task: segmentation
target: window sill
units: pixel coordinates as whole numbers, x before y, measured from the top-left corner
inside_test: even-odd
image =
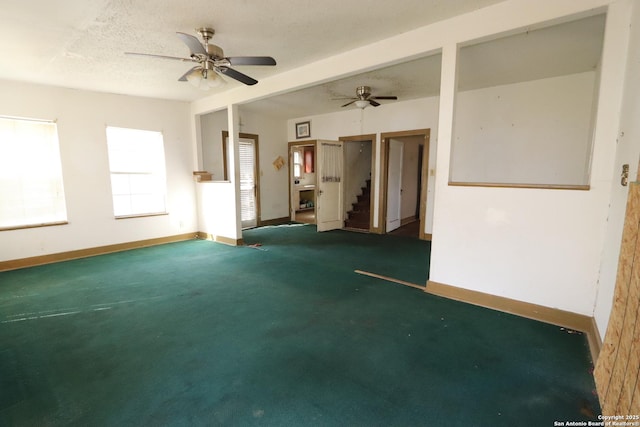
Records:
[[[157,213],[134,214],[130,215],[115,216],[115,220],[134,218],[149,217],[160,216],[169,215],[169,213],[167,212],[159,212]]]
[[[542,184],[521,184],[499,183],[464,182],[453,182],[449,181],[447,185],[452,186],[477,187],[506,188],[515,188],[538,189],[567,190],[577,190],[586,191],[590,190],[590,185],[564,185]]]
[[[4,227],[0,227],[0,231],[18,230],[25,229],[45,227],[53,226],[66,225],[68,224],[68,221],[56,221],[58,222],[53,222],[37,224],[32,224],[16,226]]]

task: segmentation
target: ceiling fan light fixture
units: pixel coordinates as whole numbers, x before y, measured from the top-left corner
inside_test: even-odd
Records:
[[[357,100],[356,99],[355,104],[358,108],[362,109],[366,108],[369,104],[369,101],[367,100]]]
[[[194,69],[194,70],[186,76],[187,81],[192,85],[197,88],[203,90],[208,90],[222,85],[226,83],[223,78],[218,75],[218,73],[212,70],[207,70],[202,68]]]

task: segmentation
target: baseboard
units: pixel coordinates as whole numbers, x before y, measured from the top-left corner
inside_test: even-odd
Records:
[[[225,244],[232,246],[240,246],[244,245],[243,239],[235,239],[223,236],[218,236],[203,232],[198,232],[196,236],[198,239],[207,240]]]
[[[184,234],[163,237],[109,245],[83,249],[51,254],[31,257],[0,262],[0,271],[5,271],[18,269],[59,262],[117,252],[180,241],[190,240],[196,237],[196,233],[188,233]]]
[[[591,319],[591,328],[587,331],[584,332],[588,335],[589,344],[590,348],[594,365],[598,358],[600,351],[602,347],[602,340],[596,321],[593,316]]]
[[[260,221],[259,226],[271,226],[287,224],[291,221],[290,217],[280,217],[282,218],[277,218],[266,220],[264,220]]]
[[[435,295],[519,316],[586,333],[593,362],[597,360],[602,343],[594,318],[589,316],[547,307],[471,290],[456,287],[428,280],[425,292]]]
[[[382,235],[383,233],[382,228],[380,226],[376,227],[371,226],[369,232],[373,234],[378,234]]]

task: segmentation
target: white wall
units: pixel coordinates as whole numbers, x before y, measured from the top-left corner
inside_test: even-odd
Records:
[[[224,163],[225,163],[223,146],[226,142],[222,138],[222,131],[228,130],[228,120],[227,109],[222,110],[205,114],[200,117],[201,134],[201,158],[198,163],[202,165],[201,169],[211,173],[213,181],[225,181],[224,170]]]
[[[590,130],[595,77],[596,72],[583,73],[461,92],[457,93],[454,136],[451,163],[451,181],[456,182],[527,184],[586,185],[589,158],[592,139]]]
[[[215,238],[220,237],[231,239],[235,239],[239,238],[236,231],[237,227],[236,214],[235,209],[229,209],[229,207],[233,207],[235,203],[235,185],[230,182],[215,182],[202,182],[198,183],[196,189],[198,221],[198,231],[209,234]]]
[[[626,49],[624,45],[628,24],[623,1],[612,5],[607,21],[594,141],[590,191],[455,187],[447,185],[454,117],[456,56],[457,46],[452,43],[443,51],[443,77],[441,93],[436,201],[430,280],[464,288],[588,315],[593,314],[611,192],[615,146],[612,142],[616,138],[622,87],[621,72],[624,68]]]
[[[374,214],[373,225],[377,227],[380,216],[379,207],[379,194],[377,190],[380,186],[380,133],[428,128],[432,130],[429,157],[429,180],[427,188],[427,207],[425,233],[432,233],[435,183],[433,176],[435,174],[437,125],[438,121],[438,97],[430,97],[405,101],[401,101],[385,104],[375,108],[367,108],[363,110],[354,108],[334,113],[292,119],[288,121],[287,126],[288,137],[290,141],[295,140],[295,122],[311,120],[311,139],[317,139],[338,140],[339,137],[346,136],[368,134],[377,134],[377,139],[373,148],[377,163],[372,174],[372,196],[374,200]]]
[[[239,107],[235,121],[241,133],[257,134],[259,138],[258,149],[260,189],[260,220],[264,221],[289,216],[288,199],[288,172],[287,165],[279,170],[275,169],[273,162],[281,155],[288,164],[286,125],[285,121],[244,111]],[[232,221],[234,214],[230,209],[236,201],[232,198],[234,185],[230,183],[226,185],[211,185],[211,183],[200,183],[198,191],[199,230],[215,236],[221,236],[229,238],[240,238],[236,234],[236,220]],[[229,129],[227,109],[217,111],[200,116],[203,146],[203,156],[212,151],[204,148],[208,139],[214,145],[221,142],[221,131]],[[213,170],[222,171],[222,158],[210,156],[204,163]],[[214,175],[214,180],[222,178]],[[215,152],[220,152],[216,147]],[[229,181],[234,178],[229,176]]]
[[[68,217],[67,225],[0,232],[0,261],[22,258],[193,232],[197,231],[191,145],[191,134],[188,103],[166,101],[49,87],[8,81],[0,81],[0,115],[57,120]],[[164,139],[167,174],[167,209],[170,215],[114,220],[105,130],[107,125],[161,131]]]
[[[640,5],[637,1],[632,3],[632,10],[622,12],[631,16],[630,37],[627,51],[629,56],[627,60],[624,82],[624,98],[622,106],[620,123],[617,141],[617,149],[611,187],[611,195],[606,237],[602,252],[602,258],[594,316],[601,335],[605,334],[613,301],[619,254],[628,192],[628,187],[620,186],[620,175],[623,164],[630,164],[629,182],[636,181],[640,151],[640,84],[638,77],[640,73]],[[615,40],[623,50],[628,41],[623,39]]]
[[[245,112],[240,105],[239,112],[241,120],[240,132],[255,134],[259,135],[259,159],[261,214],[261,220],[266,220],[287,217],[289,216],[288,195],[288,163],[286,121]],[[278,170],[274,168],[273,163],[279,155],[286,161],[285,166]]]

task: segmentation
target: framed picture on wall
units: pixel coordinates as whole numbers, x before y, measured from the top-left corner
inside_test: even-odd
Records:
[[[296,137],[297,139],[301,138],[310,137],[310,121],[306,121],[304,122],[296,123]]]

